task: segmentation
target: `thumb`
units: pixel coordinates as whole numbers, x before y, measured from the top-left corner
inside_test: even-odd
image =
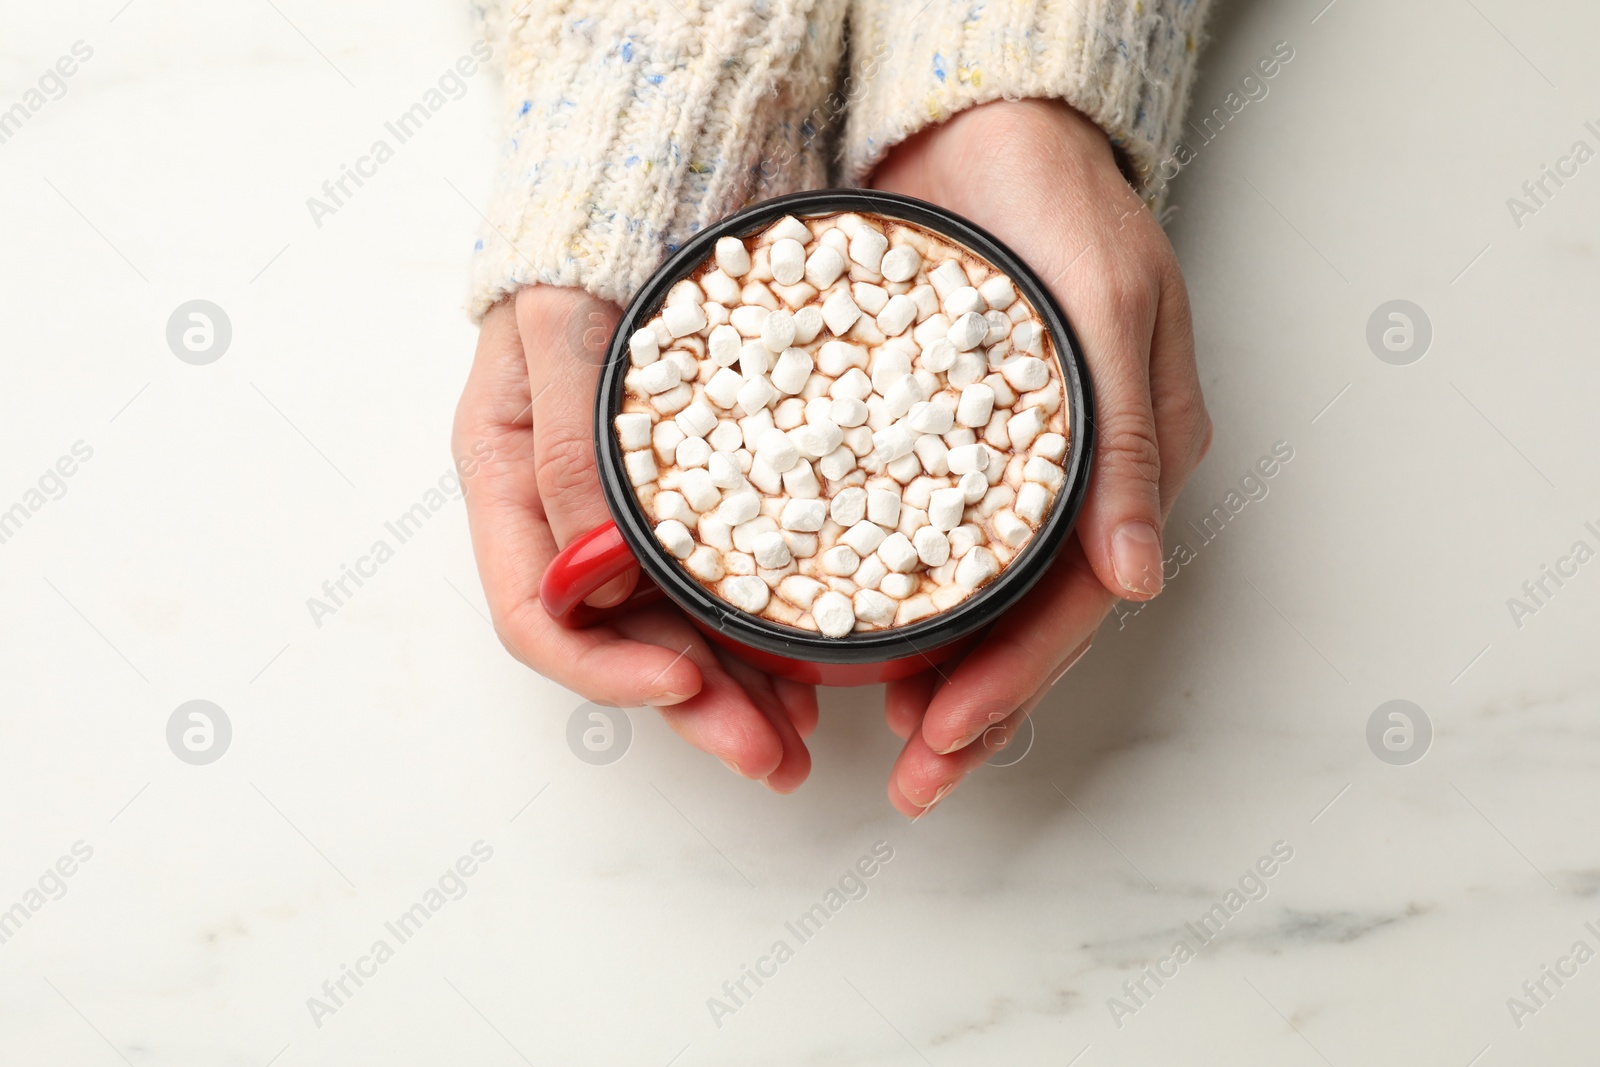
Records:
[[[1163,577],[1160,489],[1161,459],[1150,391],[1149,350],[1154,322],[1154,300],[1146,316],[1139,301],[1123,300],[1112,314],[1088,316],[1089,325],[1108,324],[1106,328],[1082,330],[1095,385],[1095,468],[1076,531],[1096,576],[1109,592],[1124,599],[1146,600],[1161,592]]]
[[[620,311],[580,290],[535,285],[518,293],[516,304],[518,327],[526,354],[531,395],[535,474],[539,500],[558,548],[610,519],[598,476],[594,435],[594,402],[600,372]],[[588,598],[591,604],[604,607],[624,600],[632,590],[633,574],[620,577]]]

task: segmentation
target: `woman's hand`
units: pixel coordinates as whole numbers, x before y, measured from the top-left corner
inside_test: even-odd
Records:
[[[565,628],[545,612],[538,597],[539,581],[552,558],[567,542],[609,519],[595,467],[592,414],[599,369],[620,310],[577,290],[533,286],[495,306],[484,319],[473,365],[457,409],[451,446],[462,478],[478,567],[498,636],[514,657],[559,684],[595,702],[615,706],[655,705],[675,731],[737,772],[784,794],[798,788],[810,771],[810,757],[804,742],[818,721],[814,688],[773,678],[710,647],[682,613],[665,601],[606,624],[579,630]],[[613,606],[630,596],[637,572],[613,582],[589,599],[595,607]]]
[[[896,146],[872,175],[872,187],[915,196],[951,209],[1000,237],[1045,281],[1074,326],[1090,367],[1096,404],[1096,465],[1075,533],[1049,574],[962,660],[887,687],[887,723],[906,743],[890,775],[889,798],[902,813],[915,817],[932,806],[1011,737],[1025,716],[1084,650],[1116,598],[1147,600],[1161,590],[1163,563],[1160,529],[1179,491],[1208,448],[1211,431],[1198,380],[1186,290],[1172,249],[1156,220],[1125,182],[1106,135],[1080,113],[1056,101],[993,102],[964,112]]]

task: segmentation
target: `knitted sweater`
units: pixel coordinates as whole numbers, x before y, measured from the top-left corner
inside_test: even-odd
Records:
[[[504,65],[505,146],[485,227],[473,257],[471,311],[476,319],[506,294],[531,283],[578,287],[624,304],[665,256],[699,230],[754,200],[808,188],[860,183],[891,146],[965,108],[997,98],[1062,98],[1100,124],[1121,151],[1141,192],[1172,149],[1187,98],[1207,0],[931,0],[914,12],[918,0],[481,0],[484,33]]]

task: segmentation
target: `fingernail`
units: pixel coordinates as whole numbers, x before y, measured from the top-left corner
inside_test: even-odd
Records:
[[[735,774],[741,777],[745,777],[744,773],[736,763],[730,759],[724,758],[722,761],[727,768]]]
[[[683,702],[689,698],[690,694],[680,694],[673,692],[666,692],[653,697],[645,699],[643,703],[647,706],[654,707],[661,707],[672,706]]]
[[[1119,584],[1131,594],[1148,597],[1158,594],[1162,587],[1162,569],[1161,544],[1159,533],[1148,522],[1131,521],[1123,524],[1115,531],[1112,541],[1112,558],[1114,572]]]
[[[945,749],[939,750],[937,754],[948,755],[966,747],[996,724],[1008,717],[1008,713],[993,711],[988,714],[988,721],[975,727],[956,742]]]
[[[918,815],[911,818],[914,822],[931,812],[960,782],[964,776],[947,783],[938,790],[932,799],[925,804],[919,804],[913,801],[921,810]]]

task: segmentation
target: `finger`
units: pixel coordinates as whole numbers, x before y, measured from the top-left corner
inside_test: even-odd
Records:
[[[722,760],[735,774],[754,780],[765,780],[777,773],[786,758],[785,735],[770,716],[762,711],[743,684],[709,648],[703,645],[692,652],[705,683],[697,695],[679,704],[660,709],[667,724],[688,743]],[[803,755],[804,767],[792,786],[797,786],[809,769],[809,755]],[[795,734],[794,741],[803,754],[805,749]]]
[[[801,739],[808,739],[816,729],[819,719],[818,697],[815,686],[773,677],[772,682],[774,692]]]
[[[1150,349],[1159,301],[1157,284],[1124,277],[1117,260],[1107,255],[1084,255],[1058,293],[1080,335],[1093,378],[1095,394],[1096,452],[1089,490],[1076,526],[1088,559],[1107,590],[1120,597],[1142,601],[1159,593],[1162,584],[1161,505],[1159,490],[1162,464],[1155,418],[1150,399]]]
[[[1182,487],[1209,449],[1213,429],[1205,406],[1197,369],[1189,301],[1184,281],[1174,266],[1163,283],[1151,347],[1150,390],[1161,459],[1160,496],[1162,519],[1166,518]]]
[[[473,365],[457,411],[452,444],[466,491],[466,506],[478,567],[496,633],[513,656],[553,680],[591,700],[625,707],[678,702],[699,691],[701,682],[697,664],[658,643],[627,639],[609,626],[570,631],[546,615],[538,599],[538,581],[557,549],[542,513],[533,465],[526,366],[510,304],[501,304],[486,316]],[[665,610],[650,618],[659,626],[672,619]]]
[[[1056,680],[1087,644],[1114,601],[1085,561],[1080,545],[1068,545],[1045,578],[998,622],[990,633],[954,670],[948,683],[933,693],[918,732],[931,753],[948,754],[969,747],[984,731],[1010,717],[1040,689]]]
[[[1020,725],[1027,716],[1029,709],[1018,709],[1009,716],[990,725],[983,734],[981,743],[971,745],[952,754],[939,754],[932,751],[919,733],[910,738],[897,759],[890,776],[889,797],[896,809],[915,820],[925,815],[954,791],[972,770],[986,762],[1016,739]]]
[[[938,672],[930,669],[906,678],[886,683],[884,708],[886,723],[891,732],[902,740],[908,739],[919,727],[935,692],[944,680]]]
[[[782,745],[783,753],[778,765],[761,779],[773,791],[783,794],[791,793],[801,785],[810,772],[811,762],[809,751],[785,708],[776,694],[773,680],[768,675],[731,654],[718,650],[717,655],[728,674],[741,684],[756,707],[770,722]]]
[[[594,406],[601,362],[591,341],[602,334],[608,338],[620,314],[616,307],[577,290],[538,286],[519,292],[516,305],[519,332],[524,341],[533,406],[534,462],[539,492],[555,543],[561,547],[610,518],[599,484],[594,437]],[[613,604],[619,598],[610,590]]]

